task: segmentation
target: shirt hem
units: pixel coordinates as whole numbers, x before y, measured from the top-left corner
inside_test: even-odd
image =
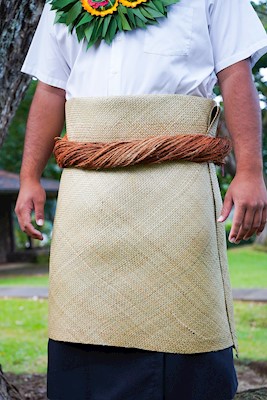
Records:
[[[226,59],[215,65],[215,72],[216,74],[222,70],[238,62],[250,57],[251,59],[251,66],[253,67],[260,58],[266,53],[267,53],[267,39],[265,39],[249,47],[245,50],[234,55]]]
[[[21,72],[32,76],[33,77],[46,84],[66,90],[66,82],[56,79],[50,77],[37,70],[31,69],[32,68],[27,68],[27,66],[24,66],[21,68]]]

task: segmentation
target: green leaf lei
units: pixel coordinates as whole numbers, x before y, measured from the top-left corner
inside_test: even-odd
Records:
[[[158,24],[158,18],[167,17],[167,7],[180,1],[181,0],[87,0],[47,0],[51,5],[52,10],[56,10],[56,16],[55,23],[61,23],[66,24],[71,32],[75,29],[79,42],[84,39],[87,43],[88,48],[103,39],[106,43],[110,44],[118,31],[130,31],[137,28],[147,28],[147,25],[153,25]]]

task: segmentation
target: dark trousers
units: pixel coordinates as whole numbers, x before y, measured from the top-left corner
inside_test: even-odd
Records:
[[[56,341],[49,339],[48,346],[48,375],[47,380],[49,400],[188,400],[232,400],[237,390],[237,380],[233,362],[232,348],[222,350],[214,352],[188,355],[154,352],[137,349],[85,344],[79,344]]]

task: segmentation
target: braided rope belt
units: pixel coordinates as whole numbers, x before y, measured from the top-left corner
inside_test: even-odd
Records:
[[[158,164],[167,161],[189,161],[201,163],[206,162],[212,162],[218,165],[223,165],[225,158],[230,152],[232,148],[231,141],[227,138],[213,137],[201,134],[185,134],[187,135],[161,136],[154,136],[139,140],[135,140],[104,142],[79,142],[69,141],[66,134],[63,138],[55,137],[54,155],[59,166],[63,168],[72,167],[84,169],[91,169],[95,170],[119,167],[126,167],[141,164]]]

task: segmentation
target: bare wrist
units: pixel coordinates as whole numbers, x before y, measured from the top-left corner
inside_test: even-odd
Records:
[[[250,169],[237,169],[235,176],[246,180],[252,180],[256,181],[263,180],[263,171],[262,169],[258,169],[254,170],[252,168]]]
[[[40,183],[41,176],[34,174],[20,174],[20,183],[21,185],[28,184]]]
[[[254,163],[253,165],[249,163],[243,165],[239,163],[239,165],[237,162],[236,170],[236,174],[241,175],[246,175],[258,177],[262,177],[263,175],[263,163],[261,162],[257,163]]]

